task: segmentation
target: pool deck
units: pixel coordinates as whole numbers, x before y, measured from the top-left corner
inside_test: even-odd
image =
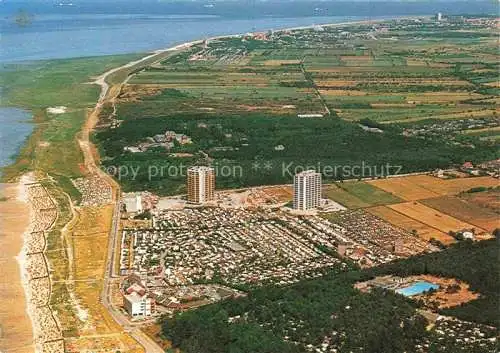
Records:
[[[397,289],[395,292],[399,294],[401,294],[408,297],[416,295],[419,295],[429,291],[430,290],[437,290],[441,287],[438,285],[430,282],[424,281],[418,281],[409,286]]]
[[[440,286],[434,283],[421,279],[413,277],[404,278],[402,277],[388,275],[374,278],[374,279],[364,282],[357,283],[355,286],[359,290],[368,292],[373,288],[381,288],[393,291],[406,296],[411,296],[421,294],[432,288],[439,290]]]

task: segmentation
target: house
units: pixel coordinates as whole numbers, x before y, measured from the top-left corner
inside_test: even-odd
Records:
[[[153,138],[155,142],[159,143],[166,142],[168,141],[166,136],[162,134],[158,134],[153,137]]]
[[[468,230],[465,230],[461,232],[461,235],[464,240],[470,239],[468,240],[474,240],[474,233],[472,231]]]
[[[135,292],[136,293],[142,296],[146,294],[146,290],[143,286],[136,282],[129,286],[125,291],[127,295],[129,295]]]
[[[468,161],[464,163],[463,163],[461,168],[464,169],[471,169],[475,167],[473,165],[472,162]]]
[[[182,145],[187,144],[191,144],[192,142],[191,138],[189,136],[182,134],[176,134],[175,138],[179,144],[180,143]]]
[[[176,133],[175,131],[171,131],[169,130],[164,133],[165,137],[168,140],[166,141],[171,141],[175,139],[176,137]]]
[[[137,153],[141,152],[141,149],[139,147],[131,146],[125,146],[124,148],[124,152],[125,151],[133,153]]]

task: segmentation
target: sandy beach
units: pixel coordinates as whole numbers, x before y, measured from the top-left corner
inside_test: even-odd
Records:
[[[23,286],[20,266],[17,258],[22,249],[24,240],[23,235],[28,228],[30,223],[29,206],[27,202],[20,197],[21,189],[20,184],[0,184],[0,249],[2,249],[0,253],[0,291],[2,295],[2,305],[0,305],[0,352],[25,353],[34,351],[32,324],[26,309],[26,298]]]

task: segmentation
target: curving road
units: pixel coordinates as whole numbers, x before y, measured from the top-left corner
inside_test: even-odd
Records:
[[[138,328],[131,323],[122,313],[114,309],[111,304],[111,288],[114,280],[119,280],[119,275],[115,273],[115,249],[117,248],[120,213],[120,202],[121,190],[119,184],[109,175],[105,172],[97,165],[95,156],[96,150],[89,139],[90,133],[94,128],[98,122],[100,113],[104,104],[110,102],[114,105],[115,100],[120,92],[123,85],[128,79],[131,72],[161,60],[172,52],[190,47],[193,44],[197,42],[186,43],[172,48],[158,51],[141,59],[111,70],[98,77],[93,83],[101,87],[99,99],[95,107],[88,117],[82,130],[78,141],[84,157],[84,162],[87,169],[91,174],[96,174],[112,186],[114,210],[108,243],[108,251],[107,255],[103,289],[100,297],[100,301],[110,314],[115,321],[141,345],[142,345],[146,353],[164,353],[164,350]],[[122,82],[116,83],[108,83],[109,78],[113,75],[121,72],[125,71],[125,78]]]

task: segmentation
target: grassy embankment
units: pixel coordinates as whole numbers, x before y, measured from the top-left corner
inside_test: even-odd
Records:
[[[0,73],[0,81],[5,89],[3,105],[23,108],[33,112],[35,126],[33,134],[29,137],[15,163],[4,170],[3,180],[12,181],[25,172],[33,171],[44,184],[58,205],[58,219],[52,230],[48,232],[46,253],[51,269],[51,307],[58,315],[67,344],[80,334],[83,326],[81,314],[86,310],[82,287],[97,287],[97,284],[82,281],[80,257],[92,259],[94,254],[89,248],[85,254],[81,254],[80,241],[72,236],[73,230],[80,222],[79,217],[85,214],[87,210],[78,210],[74,219],[70,201],[65,193],[69,195],[73,202],[78,202],[81,195],[71,182],[71,178],[83,176],[85,171],[82,167],[82,154],[77,141],[77,136],[87,116],[88,110],[94,106],[100,93],[100,87],[90,84],[97,75],[110,69],[139,58],[139,54],[107,57],[57,60],[10,65]],[[62,114],[48,114],[47,107],[65,106],[68,110]],[[69,259],[75,255],[72,269]],[[81,304],[78,310],[74,298]],[[121,342],[127,341],[127,337],[120,337]],[[79,282],[71,281],[78,278]]]
[[[100,87],[90,84],[96,75],[112,68],[136,59],[140,55],[123,55],[117,56],[57,60],[8,65],[5,71],[0,72],[0,81],[4,90],[4,96],[3,105],[23,108],[32,111],[36,125],[35,129],[14,164],[4,169],[4,181],[11,180],[23,173],[29,171],[40,171],[64,178],[81,176],[80,164],[82,160],[82,156],[76,140],[76,135],[85,119],[88,109],[94,106],[99,95]],[[57,106],[67,106],[67,113],[55,115],[47,113],[46,108]],[[71,191],[68,182],[66,190]]]

